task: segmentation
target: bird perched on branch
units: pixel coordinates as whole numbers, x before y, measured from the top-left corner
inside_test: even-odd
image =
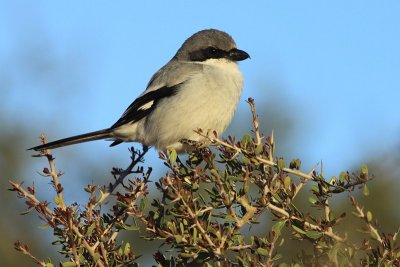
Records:
[[[214,29],[208,29],[197,32],[186,40],[171,60],[153,75],[149,82],[145,91],[135,99],[115,124],[108,128],[59,140],[31,148],[35,150],[51,149],[101,139],[113,140],[112,146],[125,142],[139,142],[146,146],[153,146],[157,149],[163,150],[167,149],[182,152],[188,151],[189,147],[185,140],[200,142],[205,140],[195,130],[223,132],[231,121],[242,91],[243,83],[242,75],[236,62],[249,58],[249,54],[237,48],[235,42],[230,35],[222,31]]]

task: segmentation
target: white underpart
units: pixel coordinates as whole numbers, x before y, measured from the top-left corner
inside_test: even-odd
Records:
[[[193,64],[201,64],[202,68],[194,68],[199,70],[186,77],[186,80],[175,95],[166,98],[159,101],[155,109],[148,117],[137,122],[119,127],[115,132],[116,136],[124,141],[131,141],[140,142],[146,145],[154,146],[158,149],[174,149],[178,151],[183,151],[187,148],[179,141],[183,139],[198,141],[205,140],[193,131],[200,128],[204,131],[217,131],[218,135],[224,131],[231,121],[242,91],[242,87],[243,81],[242,76],[236,63],[225,59],[210,59],[203,62],[185,62],[181,63],[189,70],[195,66]],[[141,109],[150,108],[153,103],[149,102],[142,106]]]

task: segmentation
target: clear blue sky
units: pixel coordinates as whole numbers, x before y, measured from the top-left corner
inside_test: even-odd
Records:
[[[257,103],[276,104],[284,111],[290,111],[296,123],[296,134],[288,141],[293,153],[310,164],[323,160],[329,173],[334,174],[359,163],[369,154],[373,155],[390,149],[399,144],[400,128],[400,1],[181,1],[0,1],[0,88],[2,95],[1,119],[10,124],[32,127],[31,138],[26,146],[38,144],[37,136],[44,130],[54,139],[107,127],[117,119],[136,96],[143,91],[150,76],[172,57],[182,42],[193,33],[204,28],[216,28],[227,31],[234,37],[239,47],[250,53],[252,58],[240,63],[245,79],[245,87],[238,113],[249,112],[244,100],[250,96],[255,98]],[[72,148],[82,153],[89,148],[107,157],[115,157],[128,146],[109,151],[106,143],[101,141]],[[268,127],[268,114],[258,114]],[[66,148],[63,153],[78,153]],[[233,123],[240,123],[237,115]],[[278,98],[280,103],[273,103]]]

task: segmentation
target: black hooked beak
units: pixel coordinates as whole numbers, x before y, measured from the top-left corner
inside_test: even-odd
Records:
[[[228,58],[234,61],[240,61],[244,60],[251,57],[250,56],[246,51],[240,50],[236,48],[229,50]]]

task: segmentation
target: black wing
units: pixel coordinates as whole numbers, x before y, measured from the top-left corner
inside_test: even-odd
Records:
[[[116,128],[125,124],[135,122],[140,120],[147,116],[155,109],[157,105],[161,100],[175,95],[179,87],[182,83],[169,87],[165,86],[155,90],[149,92],[137,98],[127,109],[121,117],[115,124],[111,126],[111,129]]]

